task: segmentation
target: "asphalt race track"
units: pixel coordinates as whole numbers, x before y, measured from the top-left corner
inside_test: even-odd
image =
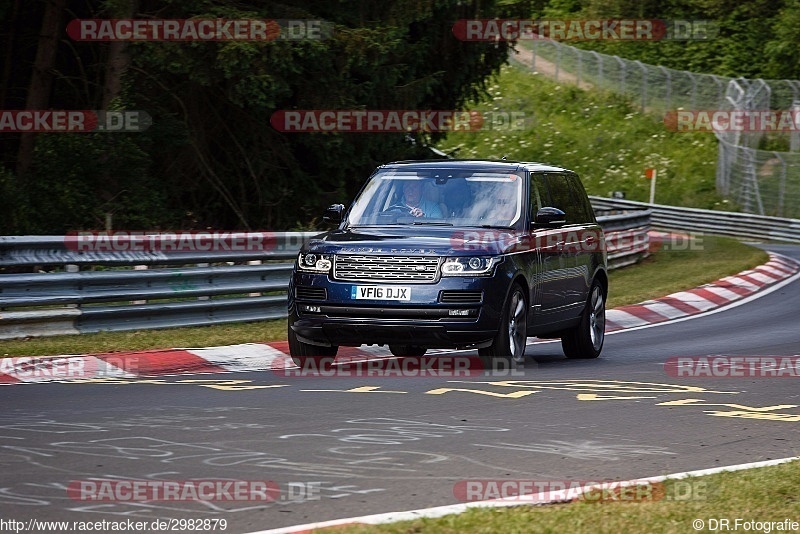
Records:
[[[797,378],[677,377],[665,372],[664,363],[673,356],[800,356],[800,281],[796,280],[750,302],[699,318],[608,335],[601,359],[590,361],[565,360],[557,342],[532,345],[525,369],[501,377],[285,377],[272,371],[168,377],[79,384],[61,383],[13,385],[0,388],[2,431],[0,435],[0,514],[3,518],[76,521],[226,518],[228,532],[238,533],[361,515],[459,503],[452,490],[461,481],[474,479],[583,480],[635,478],[800,455],[800,390]],[[66,486],[91,479],[184,481],[195,479],[273,481],[280,492],[272,502],[124,502],[76,500],[67,495]],[[766,248],[800,260],[800,247],[771,246]]]

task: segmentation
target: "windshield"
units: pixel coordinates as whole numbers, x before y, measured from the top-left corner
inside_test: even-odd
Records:
[[[351,207],[348,219],[350,226],[379,226],[397,224],[422,224],[456,226],[513,226],[522,218],[522,178],[515,174],[478,172],[414,171],[386,171],[375,174]]]

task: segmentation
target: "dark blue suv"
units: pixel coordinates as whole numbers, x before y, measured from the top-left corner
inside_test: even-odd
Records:
[[[396,356],[423,356],[428,348],[477,349],[485,366],[523,362],[527,337],[560,338],[567,358],[595,358],[600,354],[604,338],[606,297],[608,290],[605,242],[582,184],[575,172],[542,164],[500,161],[447,160],[397,162],[381,166],[372,174],[349,209],[340,204],[327,208],[324,218],[339,228],[312,238],[300,251],[289,287],[288,312],[288,338],[292,358],[300,367],[336,356],[338,346],[387,345]]]

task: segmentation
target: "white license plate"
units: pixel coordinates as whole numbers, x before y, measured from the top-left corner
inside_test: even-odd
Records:
[[[411,297],[411,287],[381,286],[351,286],[351,298],[357,300],[382,300],[409,301]]]

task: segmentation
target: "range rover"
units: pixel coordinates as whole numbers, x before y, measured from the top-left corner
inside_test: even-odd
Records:
[[[301,367],[335,357],[339,346],[386,345],[395,356],[422,356],[430,348],[476,349],[485,367],[524,362],[527,337],[560,339],[567,358],[597,358],[603,347],[608,286],[605,240],[578,175],[567,169],[535,163],[501,161],[443,160],[395,162],[381,166],[370,176],[349,208],[337,203],[326,210],[323,219],[339,226],[306,242],[298,256],[288,290],[288,336],[291,358]]]

